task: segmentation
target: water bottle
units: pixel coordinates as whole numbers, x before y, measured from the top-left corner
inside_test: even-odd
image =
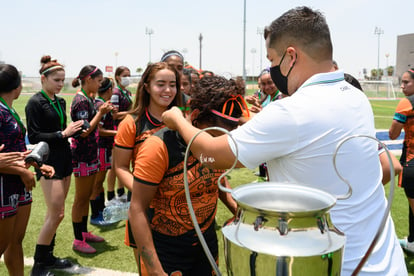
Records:
[[[105,207],[102,214],[103,214],[103,218],[106,222],[113,223],[123,220],[129,219],[128,218],[128,212],[130,204],[130,202],[123,202],[125,203],[121,203]]]

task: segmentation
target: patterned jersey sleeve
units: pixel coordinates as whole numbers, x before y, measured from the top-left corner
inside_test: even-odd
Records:
[[[412,114],[413,112],[413,107],[410,101],[406,98],[403,98],[399,103],[396,109],[393,119],[403,124],[407,121],[408,116]]]
[[[88,120],[88,119],[90,115],[90,104],[88,100],[83,97],[79,97],[79,95],[76,95],[72,103],[71,108],[71,117],[72,121],[84,120]]]
[[[133,175],[135,180],[141,183],[149,185],[158,185],[164,177],[165,173],[168,169],[169,163],[169,159],[167,147],[162,139],[156,136],[152,136],[147,139],[143,143],[140,147],[135,160]]]
[[[115,146],[121,148],[133,150],[135,145],[136,133],[136,125],[134,119],[131,115],[127,115],[121,122],[118,128],[117,133],[115,137]]]
[[[104,103],[103,101],[99,100],[95,100],[94,105],[95,110],[98,111],[99,111],[99,109]],[[105,121],[105,119],[108,114],[104,114],[102,117],[100,123],[99,121],[99,125],[103,126]]]

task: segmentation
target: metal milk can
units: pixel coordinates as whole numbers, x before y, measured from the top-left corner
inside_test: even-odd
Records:
[[[326,192],[316,189],[298,185],[283,183],[270,182],[258,184],[254,183],[241,186],[232,190],[232,195],[238,204],[238,211],[235,219],[222,228],[224,239],[224,252],[229,275],[340,275],[345,237],[342,233],[335,229],[330,220],[329,209],[335,205],[336,198]]]

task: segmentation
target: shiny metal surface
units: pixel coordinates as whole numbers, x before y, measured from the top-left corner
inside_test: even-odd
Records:
[[[268,182],[263,182],[261,183],[254,183],[243,185],[232,190],[232,196],[241,207],[248,210],[254,210],[262,214],[266,214],[275,216],[286,215],[293,217],[298,216],[313,216],[324,213],[336,204],[336,198],[329,193],[316,189],[304,186],[286,183]]]
[[[232,195],[238,205],[238,211],[234,220],[223,227],[222,231],[224,239],[226,263],[229,275],[243,276],[248,275],[284,275],[340,275],[345,236],[334,228],[330,220],[329,209],[335,205],[337,199],[328,193],[312,188],[299,185],[271,182],[255,183],[240,186],[232,190]]]

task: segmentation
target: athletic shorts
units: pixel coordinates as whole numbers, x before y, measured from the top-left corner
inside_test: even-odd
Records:
[[[414,159],[413,159],[403,166],[402,174],[402,178],[401,185],[404,189],[405,193],[408,198],[414,198]]]
[[[50,155],[48,159],[45,163],[46,164],[51,166],[54,168],[55,172],[54,176],[50,178],[48,177],[44,177],[47,179],[57,179],[61,180],[66,177],[71,175],[73,171],[72,164],[71,152],[69,147],[67,151],[63,150],[59,150],[59,151],[53,153],[53,155]],[[34,169],[36,170],[37,180],[39,180],[42,175],[39,169]]]
[[[5,180],[3,176],[0,176],[0,219],[4,219],[16,215],[19,206],[27,205],[32,203],[32,196],[31,191],[27,192],[24,185],[21,181],[6,181],[11,179],[9,175]],[[21,179],[17,175],[17,180]]]
[[[98,148],[98,156],[100,164],[99,167],[99,171],[106,171],[110,169],[111,169],[112,155],[112,150],[107,148]]]
[[[194,230],[181,236],[169,236],[152,231],[154,245],[159,259],[165,272],[169,275],[179,276],[184,275],[210,276],[215,275],[210,263]],[[211,253],[217,264],[218,264],[218,246],[217,237],[215,229],[215,223],[213,223],[203,234]],[[145,267],[141,258],[141,268]],[[128,238],[133,238],[131,234]],[[137,247],[130,244],[131,247]]]
[[[73,168],[73,172],[75,177],[85,176],[89,176],[93,175],[97,173],[99,168],[99,161],[96,160],[96,162],[90,163],[80,162],[76,162],[76,164],[73,163],[75,162],[72,162]]]
[[[191,235],[188,233],[181,236],[168,236],[153,231],[152,234],[157,254],[164,270],[169,275],[186,275],[209,276],[215,275],[209,261],[195,232],[196,231],[191,231]],[[218,246],[217,237],[215,229],[215,223],[212,224],[203,234],[210,251],[217,264],[218,264]]]

